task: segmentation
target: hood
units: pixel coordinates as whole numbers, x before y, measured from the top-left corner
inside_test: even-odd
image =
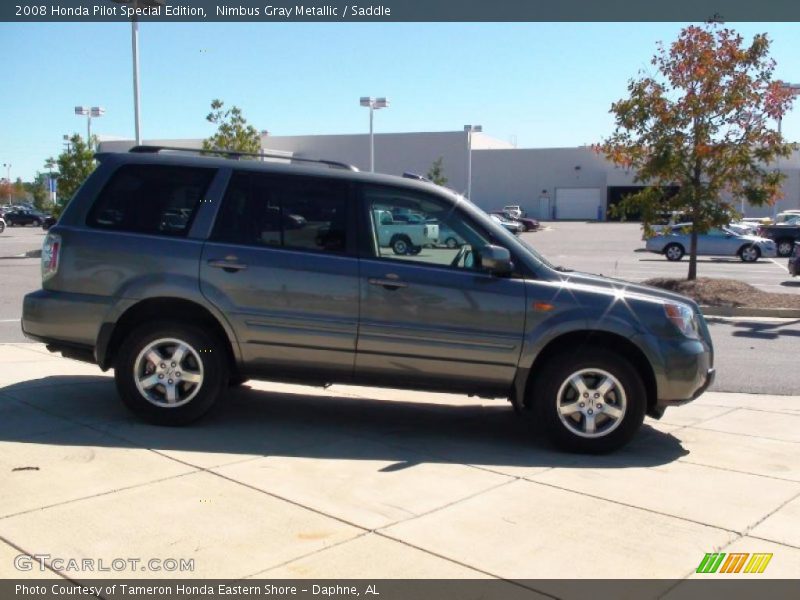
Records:
[[[744,235],[739,235],[738,237],[746,241],[754,243],[759,243],[774,242],[771,239],[755,235],[746,234]]]
[[[650,297],[655,299],[679,302],[689,305],[699,311],[697,303],[690,298],[677,293],[671,292],[643,284],[639,284],[615,278],[579,272],[558,273],[563,281],[574,284],[593,287],[601,291],[613,292],[619,290],[631,294]]]

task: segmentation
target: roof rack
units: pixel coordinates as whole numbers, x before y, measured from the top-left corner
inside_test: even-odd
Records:
[[[329,167],[343,169],[356,172],[360,170],[353,165],[341,162],[328,160],[306,158],[261,152],[257,153],[212,149],[208,150],[202,149],[179,147],[152,145],[138,145],[133,147],[128,151],[131,153],[158,153],[162,151],[170,151],[185,152],[201,154],[224,155],[228,157],[238,159],[242,157],[271,158],[276,158],[290,161],[314,163],[325,165]]]

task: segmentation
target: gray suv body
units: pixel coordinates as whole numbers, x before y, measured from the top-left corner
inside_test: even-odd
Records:
[[[575,451],[604,452],[628,442],[647,414],[659,418],[667,407],[693,400],[711,384],[714,375],[712,341],[698,306],[690,299],[644,286],[558,268],[460,196],[433,184],[397,177],[361,173],[331,164],[307,165],[207,157],[140,147],[131,153],[98,155],[99,165],[76,194],[46,238],[42,256],[43,288],[25,296],[22,323],[24,334],[67,356],[115,369],[116,386],[124,402],[139,415],[158,424],[182,424],[202,416],[232,386],[249,378],[315,384],[342,383],[461,393],[510,400],[517,411],[538,420],[558,445]],[[418,214],[427,222],[455,231],[465,243],[455,249],[436,243],[399,255],[402,244],[378,242],[403,236],[402,228],[379,235],[377,213]]]

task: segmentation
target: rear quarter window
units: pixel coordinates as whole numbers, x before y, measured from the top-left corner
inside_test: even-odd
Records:
[[[188,233],[197,210],[215,174],[215,169],[159,165],[124,165],[117,170],[98,196],[87,218],[87,225],[95,228],[157,235],[182,237]]]

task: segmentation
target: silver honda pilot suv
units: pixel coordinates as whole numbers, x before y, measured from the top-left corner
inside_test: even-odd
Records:
[[[519,413],[537,421],[557,445],[575,452],[607,452],[628,442],[648,415],[659,418],[667,407],[691,401],[707,389],[714,377],[712,343],[704,320],[693,300],[649,287],[554,267],[523,239],[517,238],[464,198],[444,188],[414,179],[362,173],[347,165],[325,161],[268,162],[241,156],[222,158],[157,147],[137,147],[128,153],[99,154],[99,163],[47,235],[42,251],[42,289],[25,296],[22,325],[25,336],[45,343],[51,351],[113,369],[119,396],[134,413],[156,424],[181,425],[201,417],[233,387],[251,378],[319,385],[338,383],[458,393],[508,399]],[[445,230],[457,243],[440,238]]]

